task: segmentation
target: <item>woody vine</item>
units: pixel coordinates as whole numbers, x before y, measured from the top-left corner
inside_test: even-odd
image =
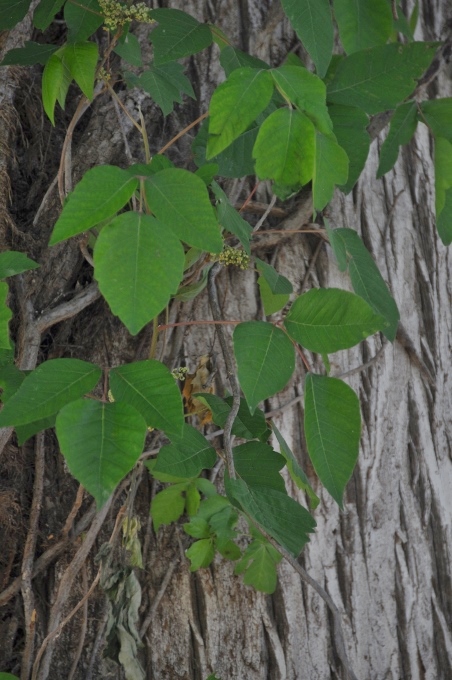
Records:
[[[281,2],[311,61],[305,64],[292,53],[276,68],[234,47],[219,27],[202,24],[184,12],[110,0],[40,0],[32,19],[42,36],[61,11],[67,31],[60,43],[31,42],[6,54],[1,66],[42,64],[42,104],[52,124],[65,104],[70,84],[74,81],[82,93],[64,140],[56,185],[61,201],[61,213],[50,234],[49,249],[75,238],[92,270],[91,281],[71,299],[41,313],[29,309],[25,338],[11,337],[7,282],[1,283],[0,340],[3,446],[14,431],[19,445],[53,427],[70,473],[95,500],[99,527],[120,489],[129,488],[127,514],[120,512],[109,546],[114,544],[120,532],[129,555],[128,587],[140,587],[132,569],[141,565],[138,526],[133,507],[137,470],[144,466],[161,488],[149,506],[155,529],[185,517],[184,530],[193,540],[186,553],[192,571],[208,567],[217,553],[232,562],[246,584],[269,594],[276,588],[278,562],[284,557],[327,603],[335,622],[335,646],[349,679],[355,677],[346,655],[339,613],[330,597],[303,569],[296,559],[316,528],[312,512],[320,502],[304,470],[261,404],[286,387],[299,360],[308,370],[303,390],[304,430],[308,454],[318,480],[340,506],[359,454],[360,400],[343,378],[332,376],[328,355],[353,347],[372,334],[381,333],[382,349],[400,333],[398,307],[359,234],[346,226],[330,224],[325,213],[336,187],[347,193],[353,189],[366,162],[372,126],[376,130],[386,111],[392,111],[388,135],[381,151],[379,177],[393,168],[400,145],[408,143],[420,123],[429,127],[435,142],[437,228],[445,245],[452,241],[452,100],[419,101],[418,90],[442,45],[414,41],[415,15],[406,18],[396,3],[378,0],[377,18],[365,15],[358,33],[353,3],[339,1],[317,3],[311,26],[302,19],[304,3]],[[143,142],[143,162],[123,167],[103,165],[92,168],[73,186],[71,163],[72,134],[96,97],[108,93],[129,118],[116,92],[117,87],[139,88],[150,95],[166,116],[195,91],[179,61],[214,45],[226,78],[212,94],[209,110],[160,150],[148,139],[141,111],[133,122]],[[349,272],[352,290],[312,289],[296,295],[292,283],[267,262],[251,255],[253,240],[274,207],[301,195],[312,220],[307,230],[330,244],[339,269]],[[101,295],[133,337],[152,327],[148,360],[101,367],[71,356],[37,362],[42,333],[91,305]],[[203,357],[194,375],[156,359],[158,337],[173,325],[166,317],[173,300],[187,301],[207,293],[213,318],[193,321],[215,325],[229,394],[214,393],[215,378]],[[216,285],[217,274],[226,266],[255,269],[266,321],[224,319]],[[266,182],[273,196],[258,224],[250,225],[241,211],[228,198],[229,179],[253,176],[255,185]],[[36,656],[24,654],[33,678],[47,678],[56,637],[64,624],[61,602],[57,598],[51,628]],[[40,264],[11,249],[0,254],[0,278],[32,276]],[[165,152],[188,130],[196,130],[192,162],[178,168]],[[24,17],[31,3],[22,1],[12,7],[0,5],[0,29],[11,29]],[[145,65],[134,29],[137,23],[149,24],[154,60]],[[97,580],[113,603],[116,596],[106,579],[112,556],[106,546]],[[144,677],[137,657],[125,658],[121,651],[112,657],[124,664],[127,679]],[[224,494],[208,477],[208,471],[224,469]],[[300,502],[288,495],[282,470],[300,490]],[[342,43],[340,54],[333,55],[334,17]],[[90,551],[97,533],[92,532],[84,543],[79,561]],[[139,645],[139,632],[132,624],[128,642]],[[313,354],[322,358],[323,372],[313,371]],[[117,621],[108,632],[115,639]],[[31,602],[25,616],[34,616]]]

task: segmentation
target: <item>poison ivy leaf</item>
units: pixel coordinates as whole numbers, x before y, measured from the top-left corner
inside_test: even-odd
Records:
[[[0,680],[19,680],[18,677],[9,673],[0,673]]]
[[[300,466],[297,460],[280,432],[274,423],[271,424],[272,430],[279,444],[281,455],[285,458],[287,469],[291,478],[298,488],[306,492],[309,498],[311,508],[314,511],[319,504],[320,500],[313,490],[309,481],[306,475]]]
[[[334,191],[335,185],[343,185],[347,182],[349,162],[346,152],[332,138],[316,132],[316,147],[313,182],[313,204],[315,210],[322,210],[332,198]]]
[[[252,321],[239,324],[235,329],[233,334],[234,350],[238,368],[238,378],[248,404],[251,413],[253,414],[259,402],[280,391],[285,387],[293,372],[295,363],[294,349],[291,342],[282,330],[266,322]]]
[[[256,173],[260,179],[271,179],[279,184],[292,186],[305,184],[312,179],[314,168],[315,144],[315,129],[313,123],[305,115],[294,109],[282,108],[272,113],[263,123],[260,128],[253,151],[253,156],[256,160]]]
[[[151,32],[150,39],[154,48],[155,64],[159,66],[165,63],[175,61],[183,57],[192,55],[210,46],[212,42],[212,35],[208,25],[200,23],[190,15],[178,10],[165,8],[152,10],[152,17],[160,24]]]
[[[71,473],[95,498],[97,506],[101,507],[108,499],[120,481],[134,466],[142,452],[146,433],[146,425],[141,415],[130,405],[123,403],[103,403],[93,400],[79,399],[66,405],[57,416],[56,430],[61,449]]]
[[[239,240],[247,254],[250,255],[250,241],[253,229],[250,224],[242,218],[238,211],[231,205],[228,198],[216,181],[212,182],[212,189],[216,199],[218,220],[222,227],[227,231],[234,234]]]
[[[98,57],[98,49],[96,44],[92,42],[77,42],[66,45],[60,54],[63,60],[69,69],[72,76],[82,91],[89,100],[93,100],[93,95],[95,75]]]
[[[137,38],[134,34],[128,32],[119,42],[114,51],[117,54],[125,61],[129,64],[139,67],[143,65],[142,61],[141,46]]]
[[[15,427],[17,439],[18,444],[21,446],[29,439],[39,432],[54,427],[56,419],[56,415],[55,414],[47,418],[36,421]]]
[[[185,553],[191,562],[190,571],[195,571],[201,568],[207,568],[213,560],[215,555],[215,548],[212,539],[202,539],[195,542]]]
[[[329,66],[333,49],[333,25],[329,0],[280,0],[283,8],[292,25],[315,65],[320,78],[324,76]]]
[[[393,19],[390,4],[385,0],[373,0],[369,2],[365,0],[334,0],[334,13],[338,25],[341,41],[346,52],[350,53],[386,43],[391,35],[393,27]]]
[[[412,137],[417,127],[417,104],[414,100],[398,105],[391,119],[389,133],[381,148],[380,157],[380,161],[377,173],[377,178],[379,178],[391,169],[394,165],[397,159],[400,146],[408,143]]]
[[[183,275],[184,253],[179,239],[163,224],[151,216],[132,212],[126,212],[121,214],[103,228],[95,244],[94,253],[95,276],[100,288],[113,313],[117,315],[126,326],[131,334],[135,335],[166,307],[172,295],[176,293]]]
[[[300,505],[286,494],[271,488],[259,487],[253,488],[249,486],[242,480],[225,478],[225,485],[227,493],[239,503],[243,510],[247,514],[272,537],[296,557],[309,539],[308,534],[313,532],[316,525],[315,521],[305,508]]]
[[[12,29],[19,22],[25,17],[30,5],[30,0],[0,0],[0,31]]]
[[[246,550],[242,558],[235,568],[234,573],[238,575],[244,573],[244,583],[253,587],[257,590],[271,595],[275,590],[277,585],[277,573],[276,566],[282,558],[272,545],[266,542],[258,541],[253,541]]]
[[[160,221],[168,227],[183,241],[189,245],[215,253],[220,253],[224,245],[214,211],[210,202],[208,191],[202,180],[194,174],[186,170],[173,168],[161,171],[147,179],[145,190],[147,199],[151,210]]]
[[[357,295],[346,291],[334,288],[327,289],[313,289],[298,297],[292,306],[284,322],[289,335],[297,342],[308,350],[322,354],[327,354],[352,347],[373,333],[386,329],[388,324],[382,316],[375,313],[368,303]]]
[[[399,43],[375,47],[352,54],[339,62],[333,78],[327,89],[329,102],[359,107],[371,115],[387,109],[393,109],[411,93],[416,85],[416,81],[430,65],[437,47],[437,43],[416,42],[403,45]]]
[[[213,181],[215,176],[218,175],[219,166],[215,163],[207,163],[196,170],[195,174],[202,179],[206,186],[210,186]]]
[[[265,278],[263,276],[259,276],[257,281],[265,315],[270,316],[283,308],[287,303],[290,297],[290,294],[273,294],[269,285]]]
[[[99,4],[98,0],[77,0],[77,2],[66,2],[64,9],[64,18],[69,31],[68,35],[69,41],[75,41],[80,42],[86,40],[102,25],[103,21],[102,10]]]
[[[320,78],[303,67],[292,65],[285,65],[271,71],[275,83],[280,92],[310,118],[320,132],[327,135],[332,132],[332,125],[326,104],[326,86]]]
[[[50,57],[58,48],[58,46],[54,45],[41,44],[30,41],[26,41],[23,48],[19,48],[13,49],[7,52],[3,60],[0,64],[1,66],[8,65],[31,65],[38,64],[45,65]]]
[[[184,512],[185,504],[185,500],[184,493],[187,487],[187,483],[179,483],[171,486],[156,494],[152,500],[150,509],[155,533],[157,532],[161,525],[168,524],[178,520]]]
[[[210,160],[218,164],[218,175],[229,178],[236,178],[243,177],[247,175],[254,174],[254,161],[252,157],[252,152],[259,129],[257,126],[248,130],[242,134],[226,149],[217,156]],[[208,120],[201,127],[192,145],[192,149],[194,154],[194,160],[198,167],[206,163],[206,150],[208,135]]]
[[[6,349],[4,349],[0,348],[0,367],[1,367],[12,364],[14,360],[14,347],[13,347],[11,342],[10,341],[10,346]]]
[[[173,168],[174,164],[165,156],[161,154],[154,155],[149,163],[145,164],[140,163],[131,165],[127,170],[131,175],[139,179],[149,177],[164,169]]]
[[[44,69],[42,79],[42,89],[43,107],[52,124],[55,125],[54,114],[55,105],[59,95],[61,85],[63,81],[64,66],[61,60],[57,54],[53,54],[48,60]]]
[[[15,394],[10,398],[0,414],[0,427],[11,425],[22,425],[43,419],[54,414],[64,406],[92,390],[97,383],[101,374],[101,370],[93,364],[76,359],[62,359],[49,360],[39,366],[27,376]]]
[[[265,487],[275,489],[282,493],[286,492],[284,480],[279,472],[284,466],[285,462],[282,456],[274,451],[271,446],[260,442],[254,442],[252,441],[233,448],[233,453],[236,472],[241,479],[252,488],[261,487]]]
[[[329,112],[333,125],[334,133],[339,144],[345,151],[349,160],[349,169],[347,183],[338,187],[345,193],[349,193],[356,183],[363,169],[367,159],[370,145],[370,139],[367,129],[369,121],[367,115],[360,108],[337,105],[329,105]]]
[[[241,398],[239,410],[232,428],[232,434],[245,439],[261,438],[267,431],[267,426],[264,413],[258,408],[252,416],[245,400]],[[203,393],[199,393],[194,396],[208,406],[212,413],[213,422],[220,427],[224,427],[232,405],[232,396],[226,399],[222,399],[214,394]]]
[[[148,360],[124,365],[111,370],[109,374],[111,389],[116,401],[125,401],[134,407],[145,418],[146,425],[181,435],[184,425],[183,406],[180,392],[174,379],[169,370],[160,361]]]
[[[328,231],[331,245],[335,254],[340,247],[346,253],[346,263],[344,269],[348,267],[354,291],[368,303],[376,313],[385,318],[389,326],[382,331],[390,342],[394,341],[400,316],[396,304],[387,287],[374,260],[358,235],[353,229],[341,228]]]
[[[204,267],[200,279],[194,283],[179,287],[176,294],[174,296],[175,299],[185,302],[193,299],[199,295],[207,286],[208,276],[209,272],[213,265],[213,263],[211,263]]]
[[[236,139],[247,130],[250,125],[269,104],[273,93],[273,81],[269,71],[262,69],[254,69],[246,67],[234,70],[227,80],[218,86],[212,96],[209,109],[209,137],[207,145],[207,159],[212,159],[225,149]]]
[[[5,251],[0,254],[0,280],[20,273],[38,268],[40,265],[27,257],[24,253],[15,251]]]
[[[244,67],[249,67],[255,69],[269,69],[270,67],[267,63],[249,54],[227,44],[221,51],[220,56],[220,63],[225,72],[227,78],[236,69]]]
[[[209,538],[212,534],[210,526],[206,520],[198,516],[192,517],[190,522],[184,524],[183,528],[186,533],[191,536],[198,539]]]
[[[200,505],[201,497],[199,491],[194,483],[190,483],[186,490],[186,510],[187,514],[191,517],[196,515]]]
[[[438,232],[442,241],[446,245],[452,244],[452,144],[444,138],[438,137],[435,140],[435,178],[436,200],[436,215]]]
[[[184,425],[183,436],[177,438],[170,432],[171,444],[161,448],[157,458],[157,462],[154,469],[156,473],[162,472],[179,477],[192,478],[198,476],[203,469],[209,469],[215,464],[216,458],[216,454],[215,450],[207,440],[194,428],[188,425]]]
[[[290,294],[294,291],[291,282],[285,277],[278,273],[274,267],[263,261],[258,258],[255,258],[256,267],[265,279],[269,286],[272,293],[277,294]]]
[[[452,98],[444,98],[429,101],[425,101],[420,104],[421,113],[419,115],[419,120],[426,123],[434,136],[443,138],[452,143]]]
[[[61,108],[64,109],[68,90],[73,78],[68,65],[63,57],[62,61],[63,67],[63,72],[58,91],[57,100]],[[59,56],[61,52],[61,48],[56,54]]]
[[[351,476],[358,457],[361,424],[358,398],[352,389],[341,380],[308,373],[305,386],[305,413],[304,424],[308,453],[319,479],[341,508],[344,489]]]
[[[0,387],[2,388],[1,399],[2,403],[6,403],[10,399],[12,395],[16,393],[26,376],[24,372],[18,369],[13,363],[9,365],[0,366]]]
[[[0,349],[7,350],[10,348],[11,344],[9,336],[9,322],[12,317],[12,312],[6,303],[9,290],[8,285],[4,282],[0,282]]]
[[[34,10],[33,21],[35,27],[43,31],[51,24],[55,16],[60,10],[66,0],[41,0],[37,8]]]
[[[54,228],[50,241],[50,246],[85,231],[114,215],[128,202],[138,185],[138,180],[127,171],[115,166],[106,165],[95,167],[87,171],[70,196]]]
[[[139,84],[145,91],[149,93],[162,110],[165,116],[172,112],[174,106],[174,102],[182,103],[183,101],[181,94],[186,94],[192,98],[196,99],[192,86],[188,78],[184,74],[184,67],[180,64],[176,62],[171,62],[159,67],[154,65],[147,70],[143,72],[139,79]]]

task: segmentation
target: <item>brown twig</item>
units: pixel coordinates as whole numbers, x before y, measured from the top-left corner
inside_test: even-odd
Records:
[[[36,330],[41,334],[52,326],[65,320],[71,318],[96,301],[101,296],[96,281],[87,286],[73,297],[70,301],[65,302],[50,310],[42,314],[36,321]]]
[[[307,270],[304,277],[301,285],[300,294],[304,292],[306,286],[309,278],[314,269],[317,260],[321,250],[323,243],[321,240],[317,245]]]
[[[21,673],[21,680],[28,680],[33,658],[36,621],[36,610],[34,606],[34,596],[32,588],[32,575],[38,529],[38,524],[42,503],[44,481],[45,461],[44,432],[36,434],[35,447],[35,474],[32,504],[30,514],[29,527],[23,555],[21,574],[21,592],[24,605],[25,627],[25,646],[22,658]]]
[[[78,645],[75,654],[67,680],[73,680],[83,649],[86,635],[88,618],[88,588],[86,564],[84,564],[81,571],[82,575],[82,586],[84,594],[83,601],[82,622],[80,629]]]
[[[67,537],[73,526],[74,521],[83,501],[84,487],[80,484],[78,488],[75,500],[72,508],[67,518],[64,526],[62,532],[62,537]]]
[[[224,448],[229,477],[232,479],[236,478],[232,447],[232,427],[239,410],[240,404],[240,390],[236,376],[234,359],[228,345],[228,340],[222,325],[218,325],[217,331],[230,384],[233,398],[231,408],[228,414],[224,427]],[[215,263],[208,275],[208,294],[213,317],[218,322],[221,320],[222,316],[215,279],[221,268],[220,263]]]
[[[387,342],[383,340],[383,343],[381,347],[378,351],[375,356],[374,356],[367,362],[359,366],[337,375],[334,377],[340,378],[349,377],[362,372],[375,364],[383,354],[386,348]]]
[[[259,230],[260,228],[264,223],[271,211],[276,202],[277,198],[276,194],[274,194],[267,208],[259,220],[256,224],[253,229],[253,233]]]
[[[175,136],[156,153],[162,154],[169,148],[179,139],[195,126],[203,120],[209,116],[209,112],[207,111],[187,126],[180,132]]]

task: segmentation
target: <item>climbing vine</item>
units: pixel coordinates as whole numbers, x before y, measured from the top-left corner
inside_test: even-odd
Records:
[[[151,324],[153,331],[149,359],[107,368],[74,358],[47,359],[31,371],[15,364],[7,279],[40,266],[21,252],[9,251],[0,253],[0,384],[3,390],[0,428],[14,428],[19,445],[48,428],[55,428],[61,452],[73,477],[93,496],[100,512],[124,478],[143,463],[160,486],[150,506],[154,530],[185,517],[184,530],[193,540],[186,553],[192,571],[210,566],[216,554],[235,562],[235,573],[258,590],[271,594],[276,588],[278,563],[284,557],[305,577],[296,559],[317,526],[311,512],[320,503],[299,461],[260,405],[288,385],[298,360],[308,369],[304,386],[304,431],[308,454],[318,479],[340,507],[358,457],[361,425],[359,399],[344,379],[330,376],[329,354],[350,348],[377,332],[393,343],[398,330],[399,314],[395,301],[359,234],[343,225],[330,225],[323,212],[337,187],[346,194],[354,188],[370,151],[369,123],[391,110],[389,131],[380,153],[379,178],[394,166],[400,146],[409,142],[419,124],[428,126],[435,143],[437,229],[444,244],[452,243],[452,99],[421,101],[418,87],[441,45],[413,40],[417,14],[406,17],[396,2],[336,0],[282,0],[283,7],[309,56],[305,64],[292,53],[276,68],[234,47],[219,27],[201,23],[182,11],[107,0],[41,0],[33,15],[34,26],[44,34],[56,16],[63,17],[67,31],[63,44],[32,42],[6,53],[1,66],[42,64],[42,104],[51,124],[64,104],[72,81],[82,93],[63,145],[58,182],[62,208],[51,235],[48,248],[75,237],[92,268],[93,287],[72,315],[101,295],[132,336]],[[126,167],[102,165],[89,169],[74,188],[67,162],[72,132],[92,101],[103,92],[115,99],[117,85],[145,90],[167,117],[175,105],[196,96],[181,60],[209,48],[224,70],[224,80],[213,93],[208,111],[189,127],[196,130],[192,163],[179,168],[164,154],[169,145],[152,155],[143,119],[133,120],[142,138],[144,162]],[[333,288],[313,289],[296,296],[291,282],[268,263],[250,254],[255,230],[229,200],[227,180],[246,176],[269,182],[275,200],[286,201],[304,189],[311,190],[315,229],[330,245],[340,270],[349,272],[353,292]],[[158,335],[170,326],[164,315],[172,300],[189,301],[207,290],[213,318],[194,322],[215,324],[230,384],[228,393],[216,394],[205,356],[193,376],[181,367],[173,371],[154,357]],[[267,321],[225,319],[218,298],[215,279],[222,267],[254,268]],[[12,29],[30,9],[28,0],[0,4],[0,29]],[[140,566],[137,523],[126,517],[122,526],[132,566]],[[150,25],[153,60],[145,64],[134,29],[138,21]],[[205,471],[224,464],[224,494],[205,475]],[[282,469],[304,493],[304,505],[287,494]],[[146,450],[146,440],[159,430],[166,439],[156,456]],[[38,333],[65,318],[56,311],[37,321]],[[123,662],[128,678],[143,678],[136,659]],[[312,370],[311,353],[321,356],[323,372]],[[335,22],[342,46],[332,54]],[[340,657],[352,678],[344,648],[338,646]],[[104,578],[101,583],[110,598],[117,597]],[[214,447],[211,424],[221,429]],[[224,326],[234,327],[232,345]],[[131,575],[125,588],[137,587]],[[339,635],[338,613],[332,609]],[[107,565],[106,552],[98,560]]]

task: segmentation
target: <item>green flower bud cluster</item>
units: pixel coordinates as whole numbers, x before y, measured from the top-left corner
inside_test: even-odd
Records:
[[[250,262],[250,257],[243,250],[239,250],[230,246],[225,245],[223,251],[215,258],[220,262],[227,266],[231,265],[236,266],[245,271],[248,267]]]
[[[105,27],[112,32],[116,31],[118,27],[122,26],[134,20],[143,23],[154,23],[155,20],[151,18],[150,10],[143,1],[130,6],[127,6],[115,0],[99,0],[99,4],[104,18]]]
[[[178,367],[174,369],[173,369],[171,373],[174,379],[176,380],[185,381],[187,373],[188,373],[188,368],[186,367]]]

